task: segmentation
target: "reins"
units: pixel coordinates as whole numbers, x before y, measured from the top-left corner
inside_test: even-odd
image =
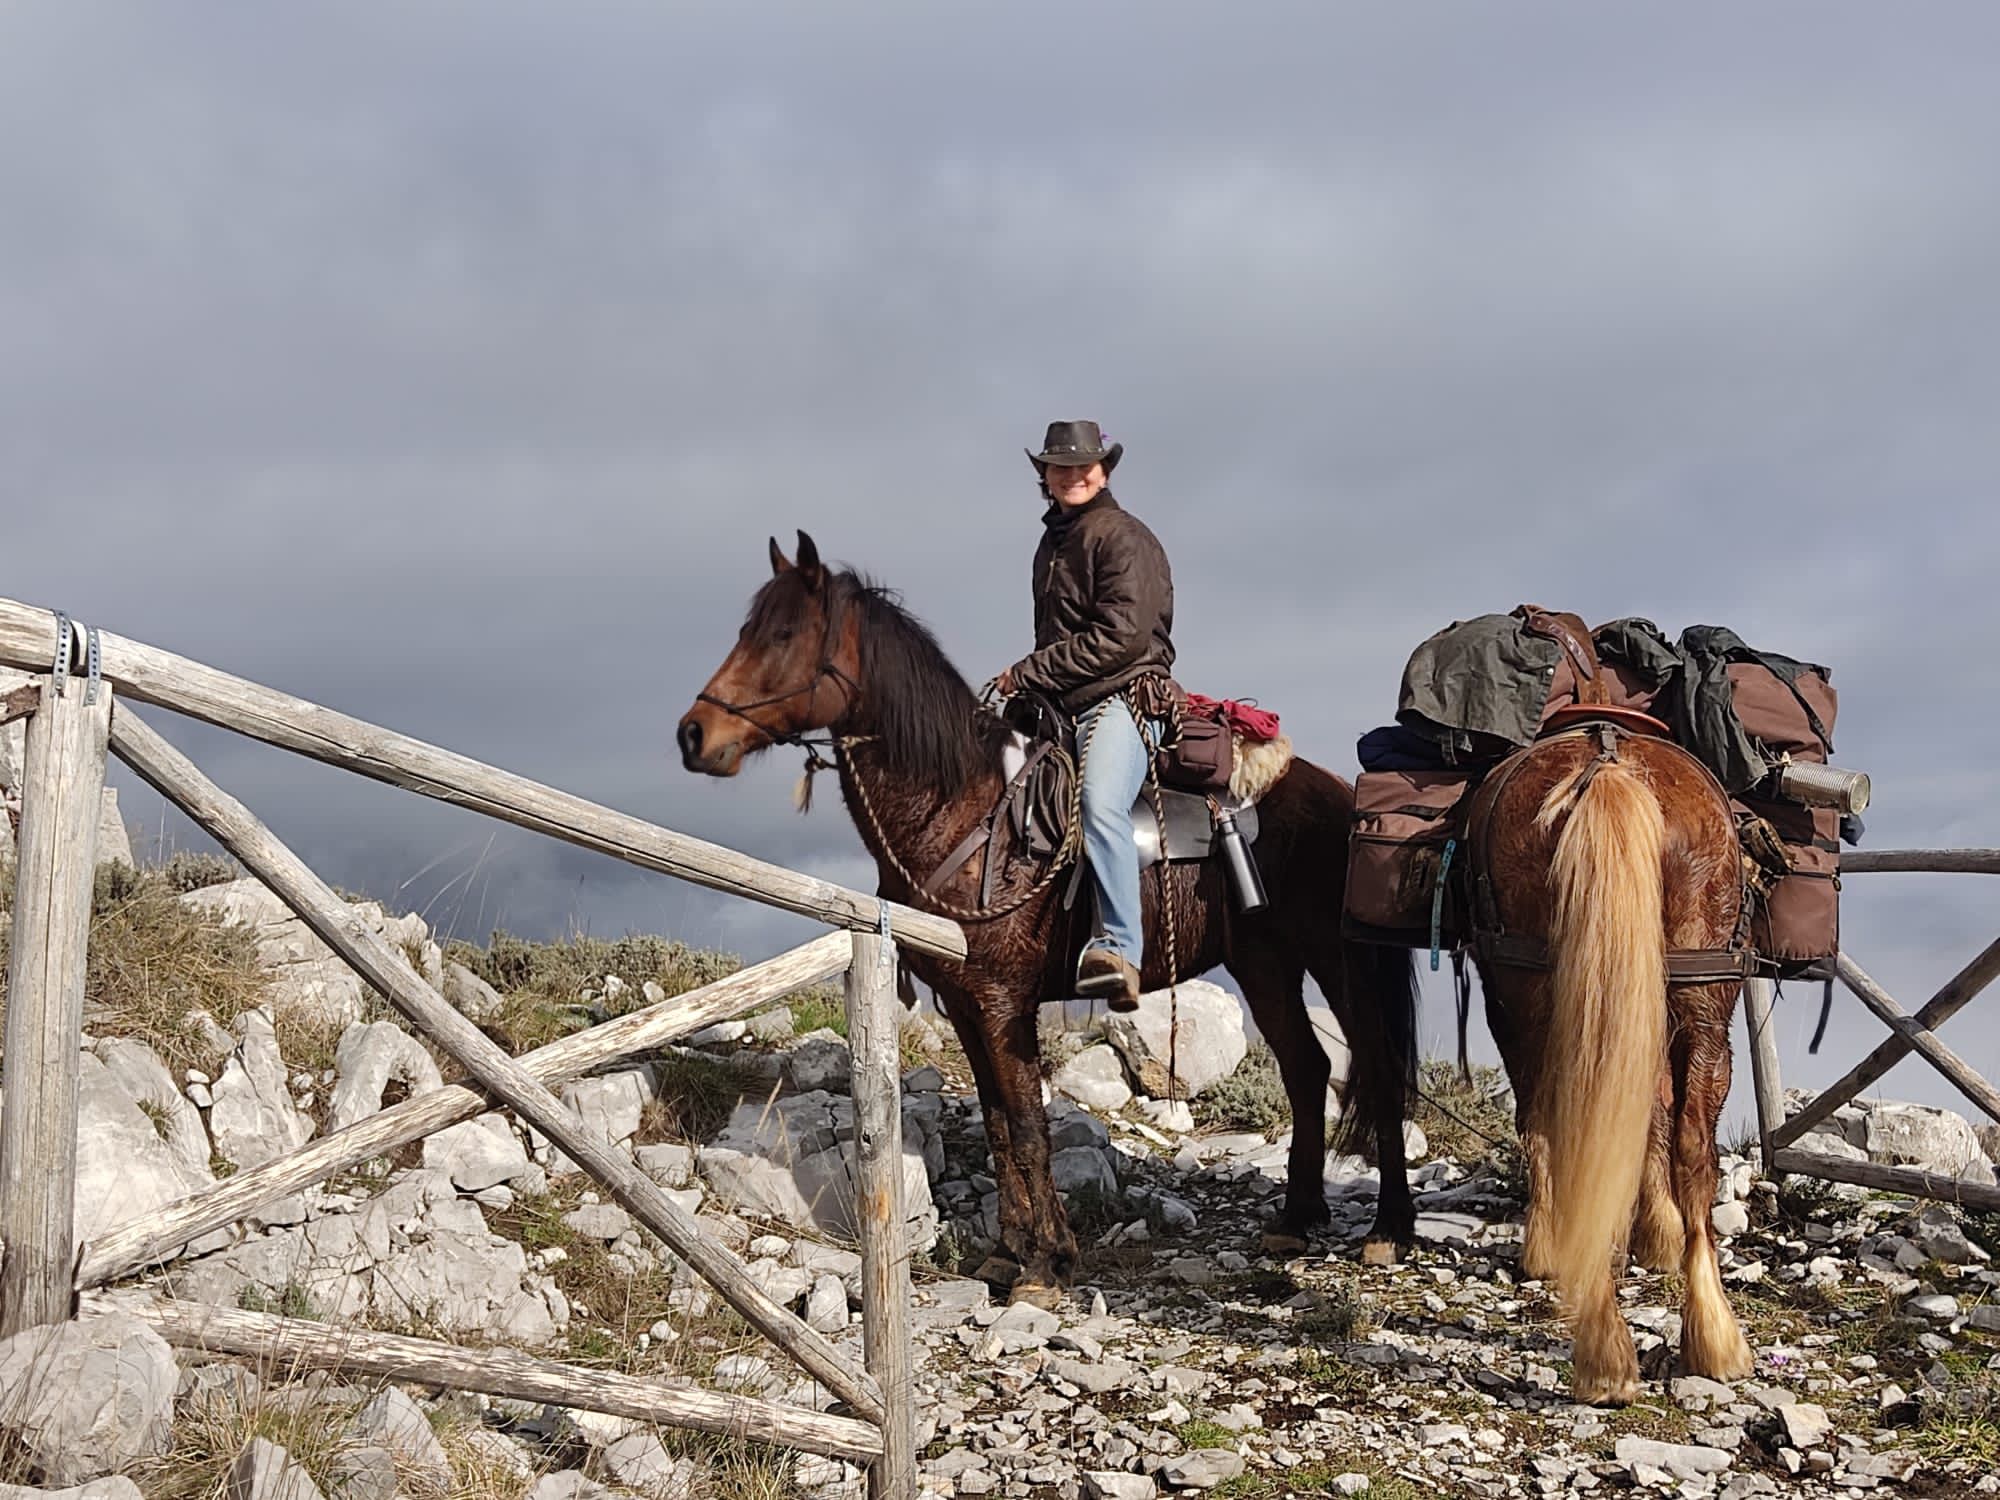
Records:
[[[809,753],[809,771],[817,757],[813,750],[813,744],[803,732],[776,730],[752,716],[750,711],[788,701],[802,694],[810,694],[807,707],[809,714],[823,679],[830,676],[841,685],[846,702],[843,711],[858,701],[861,686],[834,661],[840,610],[845,601],[829,591],[829,605],[825,611],[818,666],[806,683],[787,691],[743,704],[727,702],[704,690],[696,694],[696,701],[709,704],[749,723],[775,743],[807,746]]]

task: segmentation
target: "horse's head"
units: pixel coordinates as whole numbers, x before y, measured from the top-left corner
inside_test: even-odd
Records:
[[[756,593],[736,645],[678,724],[677,739],[686,769],[715,776],[735,776],[747,755],[837,722],[860,696],[859,614],[842,604],[848,592],[821,563],[814,541],[800,530],[796,561],[786,558],[774,537],[770,542],[771,579]]]

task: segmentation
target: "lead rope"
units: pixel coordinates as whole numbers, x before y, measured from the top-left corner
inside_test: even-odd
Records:
[[[1127,705],[1132,713],[1142,741],[1148,747],[1146,786],[1156,823],[1159,850],[1160,904],[1167,945],[1170,1009],[1168,1098],[1171,1103],[1178,1097],[1177,1055],[1178,1041],[1178,987],[1177,927],[1171,883],[1166,823],[1158,778],[1158,746],[1151,745],[1144,725],[1149,721],[1140,713],[1135,690],[1127,694]]]

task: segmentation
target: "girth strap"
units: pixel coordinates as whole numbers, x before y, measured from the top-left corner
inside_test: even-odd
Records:
[[[1665,958],[1669,985],[1690,985],[1743,979],[1755,974],[1755,954],[1746,949],[1713,949],[1705,950],[1669,950]],[[1473,948],[1482,961],[1518,968],[1547,971],[1551,966],[1547,941],[1527,934],[1482,931],[1474,935]]]
[[[1033,746],[1024,759],[1023,764],[1002,790],[993,808],[988,811],[925,881],[921,889],[927,897],[937,897],[947,882],[983,848],[990,848],[998,826],[1012,799],[1024,789],[1035,768],[1053,748],[1054,741],[1042,740]],[[990,901],[997,862],[989,852],[983,879],[980,899],[982,906]]]

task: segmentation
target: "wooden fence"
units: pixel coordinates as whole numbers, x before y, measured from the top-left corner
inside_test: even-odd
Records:
[[[1745,1009],[1762,1155],[1770,1170],[1962,1203],[1969,1207],[2000,1211],[2000,1189],[1906,1167],[1856,1161],[1802,1148],[1797,1143],[1914,1051],[1990,1118],[2000,1123],[2000,1091],[1940,1040],[1934,1031],[2000,975],[2000,938],[1993,941],[1914,1014],[1909,1013],[1847,954],[1837,956],[1839,982],[1890,1029],[1892,1035],[1800,1112],[1786,1118],[1773,1015],[1774,984],[1766,978],[1746,983]],[[2000,874],[2000,849],[1860,851],[1843,856],[1842,875],[1896,872]]]
[[[844,1415],[565,1365],[506,1350],[482,1350],[171,1300],[130,1307],[176,1345],[572,1406],[784,1445],[868,1464],[870,1494],[904,1500],[915,1494],[915,1415],[907,1319],[910,1285],[903,1201],[896,944],[962,959],[965,937],[953,922],[747,857],[139,643],[87,630],[45,610],[0,598],[0,663],[39,675],[0,701],[0,723],[28,716],[0,1106],[0,1337],[104,1304],[99,1286],[172,1256],[185,1244],[338,1172],[502,1104],[543,1134],[848,1410]],[[471,1082],[412,1098],[78,1247],[72,1242],[80,1043],[98,809],[108,752],[125,762],[265,883],[345,962],[465,1070]],[[207,778],[134,712],[133,703],[154,704],[292,751],[684,879],[844,928],[731,976],[515,1058],[488,1039],[243,806]],[[764,1292],[733,1253],[614,1148],[590,1134],[551,1090],[592,1069],[752,1010],[833,975],[844,974],[855,1112],[854,1168],[862,1275],[863,1368]]]

